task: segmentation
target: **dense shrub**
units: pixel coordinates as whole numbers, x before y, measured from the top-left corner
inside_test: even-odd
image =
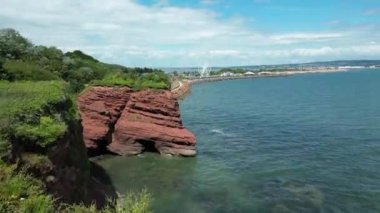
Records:
[[[53,212],[54,206],[54,200],[51,195],[46,195],[42,189],[42,183],[31,177],[27,175],[22,171],[15,170],[15,167],[6,165],[0,161],[0,212],[28,212],[32,213],[49,212]]]
[[[96,63],[99,62],[99,61],[94,58],[93,57],[83,53],[83,52],[79,50],[74,50],[76,51],[66,53],[65,55],[75,59],[79,59],[91,61]]]
[[[87,206],[80,204],[74,205],[60,204],[50,195],[45,194],[43,188],[43,184],[39,181],[31,177],[22,171],[17,171],[15,166],[10,166],[2,163],[0,159],[0,212],[45,213],[73,213],[71,212],[80,213],[150,213],[151,194],[144,190],[138,193],[128,193],[125,198],[117,201],[118,205],[114,205],[115,201],[110,200],[108,205],[102,210],[96,209],[95,205]]]
[[[99,80],[96,80],[92,81],[92,84],[96,85],[105,86],[126,86],[133,87],[134,84],[136,79],[134,79],[126,74],[121,72],[119,72],[115,73],[106,75],[103,79]]]
[[[31,142],[36,144],[44,148],[53,143],[65,133],[67,129],[67,127],[64,122],[50,117],[45,116],[41,116],[39,123],[35,124],[31,124],[23,123],[15,127],[14,131],[14,135],[17,140],[24,142]]]
[[[140,79],[141,83],[140,85],[142,87],[138,89],[141,89],[151,88],[156,89],[169,89],[170,87],[170,78],[162,71],[154,71],[156,72],[149,73],[142,75],[141,80]]]
[[[46,81],[36,82],[28,81],[16,82],[0,81],[0,129],[2,125],[1,121],[5,121],[11,118],[25,114],[32,114],[45,106],[52,105],[63,102],[68,98],[67,90],[68,84],[62,81]]]
[[[3,79],[6,80],[12,81],[19,80],[30,80],[34,81],[47,80],[55,80],[59,79],[59,77],[53,73],[45,69],[39,65],[31,62],[26,62],[18,60],[7,60],[4,64],[3,66],[4,70]]]
[[[99,80],[92,81],[92,84],[96,85],[109,86],[117,85],[118,86],[128,86],[136,90],[146,89],[150,88],[151,89],[170,89],[170,79],[164,72],[160,71],[152,71],[152,72],[138,75],[134,72],[129,73],[117,72],[107,75],[103,79]]]
[[[9,138],[13,137],[26,139],[30,139],[30,142],[42,143],[37,145],[39,145],[43,147],[53,140],[54,137],[58,138],[62,132],[63,126],[62,122],[56,119],[43,117],[46,114],[51,117],[55,110],[50,108],[63,103],[70,103],[71,100],[66,91],[67,89],[67,83],[60,81],[52,81],[32,82],[28,81],[22,82],[15,82],[11,83],[6,81],[0,81],[0,153],[3,153],[9,145]]]
[[[27,54],[28,50],[33,46],[31,42],[30,42],[25,38],[21,36],[18,32],[13,29],[0,29],[0,57],[4,58],[13,59],[19,59],[23,56]]]
[[[165,73],[157,69],[143,68],[128,68],[123,66],[103,63],[93,57],[78,50],[71,52],[64,53],[60,50],[54,47],[35,46],[16,31],[12,29],[4,29],[0,31],[0,80],[7,80],[11,81],[22,80],[40,81],[43,80],[54,80],[61,79],[69,83],[72,92],[77,93],[84,89],[86,85],[93,81],[97,84],[111,85],[125,85],[130,86],[136,89],[143,89],[147,88],[156,89],[167,89],[170,83]],[[124,73],[124,75],[119,74]]]

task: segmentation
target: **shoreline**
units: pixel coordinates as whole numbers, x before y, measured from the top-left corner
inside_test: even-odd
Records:
[[[200,78],[187,79],[191,85],[192,84],[203,82],[217,81],[228,80],[244,79],[253,78],[274,77],[283,77],[302,74],[323,73],[332,73],[349,71],[346,69],[323,69],[325,70],[320,70],[300,71],[279,71],[269,72],[271,71],[265,72],[260,72],[252,75],[234,76],[216,76]]]
[[[217,76],[198,78],[192,78],[180,80],[176,80],[172,82],[172,87],[171,91],[176,99],[181,99],[190,92],[192,84],[212,82],[217,81],[233,80],[246,79],[257,78],[280,77],[284,77],[296,75],[307,74],[324,73],[328,73],[345,72],[349,69],[325,69],[323,70],[298,71],[287,71],[265,72],[260,72],[252,75],[232,76]]]

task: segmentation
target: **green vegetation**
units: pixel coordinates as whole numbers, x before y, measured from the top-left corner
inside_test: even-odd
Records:
[[[151,212],[150,208],[150,204],[152,199],[151,194],[145,189],[140,192],[136,193],[129,192],[124,198],[117,200],[115,206],[114,201],[109,201],[105,208],[101,210],[96,209],[95,205],[87,206],[82,204],[78,205],[73,205],[62,208],[61,212],[66,213],[123,213],[149,213]]]
[[[83,143],[78,143],[81,139],[78,110],[75,104],[75,100],[79,92],[91,85],[120,86],[128,86],[136,90],[147,89],[168,89],[170,85],[170,79],[163,71],[146,68],[129,68],[117,65],[103,63],[94,58],[78,50],[66,53],[54,47],[36,46],[13,29],[0,29],[0,195],[0,212],[28,212],[32,213],[53,212],[89,212],[100,213],[113,212],[117,213],[121,212],[140,213],[149,212],[151,195],[145,191],[137,194],[130,194],[116,205],[114,201],[108,203],[103,210],[96,209],[96,205],[71,205],[65,204],[51,195],[46,194],[48,177],[41,175],[45,168],[52,168],[51,172],[64,174],[68,171],[74,174],[76,182],[72,182],[75,192],[71,195],[74,201],[84,200],[90,175],[90,168]],[[59,146],[59,150],[51,149]],[[52,152],[52,156],[46,154]],[[59,178],[59,175],[51,178]]]
[[[45,106],[53,104],[57,104],[65,101],[68,97],[67,88],[68,85],[62,81],[48,81],[34,82],[28,81],[16,82],[0,81],[0,120],[11,117],[19,116],[21,114],[29,114],[38,110]]]
[[[151,200],[151,194],[145,189],[138,193],[128,193],[124,199],[122,201],[121,205],[117,208],[117,212],[123,213],[121,212],[138,213],[145,213],[149,212]]]
[[[53,143],[66,132],[67,128],[66,124],[63,122],[53,118],[45,116],[41,116],[39,124],[21,124],[15,128],[15,137],[20,141],[33,142],[44,148]]]
[[[32,82],[28,81],[11,83],[6,81],[0,81],[0,142],[0,147],[3,146],[5,150],[10,144],[10,138],[16,139],[20,142],[24,142],[33,143],[41,147],[45,147],[55,141],[66,132],[66,126],[62,119],[62,115],[58,113],[58,106],[61,104],[70,104],[71,100],[68,98],[67,89],[67,84],[62,81],[52,81]],[[56,116],[54,118],[50,117],[52,115]]]
[[[2,29],[4,30],[0,30],[0,55],[12,59],[20,58],[21,56],[26,54],[27,50],[33,45],[27,39],[21,36],[18,32],[13,29]]]
[[[48,71],[43,69],[42,67],[37,64],[35,64],[28,62],[12,60],[6,60],[3,66],[5,71],[6,69],[7,71],[7,75],[6,79],[9,80],[13,81],[18,80],[30,80],[34,81],[43,80],[41,81],[48,80],[56,80],[59,78],[52,73]]]
[[[155,71],[150,73],[145,73],[141,75],[135,72],[126,73],[120,72],[110,74],[106,75],[103,79],[99,80],[95,80],[90,83],[94,85],[109,86],[115,86],[113,85],[121,86],[126,85],[136,90],[149,89],[170,89],[170,78],[162,71]]]
[[[0,80],[16,81],[25,80],[37,81],[58,80],[62,80],[68,82],[72,92],[79,92],[84,89],[87,84],[94,82],[97,84],[106,85],[130,86],[138,90],[147,88],[158,89],[168,89],[170,86],[170,79],[164,72],[159,70],[146,68],[129,68],[117,65],[103,63],[92,57],[78,50],[72,52],[64,53],[60,50],[54,47],[36,46],[23,37],[16,31],[12,29],[2,29],[0,32]]]
[[[210,72],[210,75],[221,75],[222,73],[229,72],[235,74],[244,74],[244,73],[248,71],[246,70],[245,70],[238,68],[224,68],[217,71],[214,71]]]
[[[105,208],[101,210],[96,209],[95,205],[87,206],[80,204],[74,205],[60,204],[50,195],[44,193],[42,182],[28,175],[23,171],[17,171],[16,167],[6,165],[0,161],[0,212],[6,212],[51,213],[55,212],[62,213],[104,213],[146,213],[150,212],[151,195],[145,190],[139,193],[129,193],[125,198],[118,201],[115,208],[114,201],[109,201]]]
[[[65,102],[72,104],[76,103],[68,98],[74,97],[88,85],[121,86],[128,86],[136,90],[147,89],[170,89],[170,78],[163,71],[145,68],[127,68],[122,66],[103,63],[88,55],[78,50],[66,53],[54,47],[35,46],[13,29],[1,29],[0,34],[0,150],[8,148],[6,140],[13,137],[22,141],[33,141],[40,146],[45,147],[63,134],[66,128],[62,115],[55,115],[57,109],[49,109]],[[70,113],[78,115],[74,106],[69,106]]]
[[[16,171],[15,166],[8,166],[0,162],[0,212],[29,212],[33,213],[48,212],[53,212],[54,203],[54,199],[50,195],[46,195],[42,189],[42,183],[35,179],[27,175],[22,171]]]

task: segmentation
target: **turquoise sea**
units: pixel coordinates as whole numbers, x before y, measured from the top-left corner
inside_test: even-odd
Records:
[[[196,134],[198,154],[196,158],[163,157],[154,153],[148,153],[135,157],[108,157],[98,162],[110,175],[110,180],[119,192],[138,191],[145,187],[154,195],[153,208],[154,212],[179,212],[183,213],[212,212],[367,212],[380,212],[380,70],[361,70],[338,73],[308,74],[285,77],[249,79],[205,83],[194,85],[190,94],[180,104],[182,116],[185,126]]]

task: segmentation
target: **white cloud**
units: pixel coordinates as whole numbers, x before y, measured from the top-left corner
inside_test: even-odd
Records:
[[[266,54],[267,56],[286,57],[310,57],[330,55],[335,53],[337,51],[332,48],[328,46],[324,47],[318,48],[297,48],[289,50],[281,50],[267,51]]]
[[[210,50],[209,53],[211,56],[239,56],[240,54],[240,52],[236,50]]]
[[[312,42],[328,41],[341,38],[345,35],[341,33],[291,33],[293,34],[288,34],[276,35],[271,37],[273,40],[279,43],[285,44],[289,44],[303,42],[307,42],[314,41]]]
[[[228,19],[222,18],[216,13],[210,10],[171,6],[169,0],[159,0],[152,6],[141,5],[135,0],[117,0],[113,1],[87,0],[78,1],[74,0],[2,0],[0,10],[0,27],[11,27],[18,30],[37,44],[54,45],[66,51],[80,49],[110,63],[118,63],[130,66],[196,66],[206,63],[213,65],[234,65],[272,63],[280,63],[292,60],[296,57],[306,61],[311,61],[320,57],[343,57],[357,55],[365,57],[373,57],[379,54],[377,44],[369,44],[368,41],[379,41],[380,34],[376,33],[370,35],[364,31],[326,32],[299,32],[281,33],[259,32],[249,27],[244,17],[237,17]]]

